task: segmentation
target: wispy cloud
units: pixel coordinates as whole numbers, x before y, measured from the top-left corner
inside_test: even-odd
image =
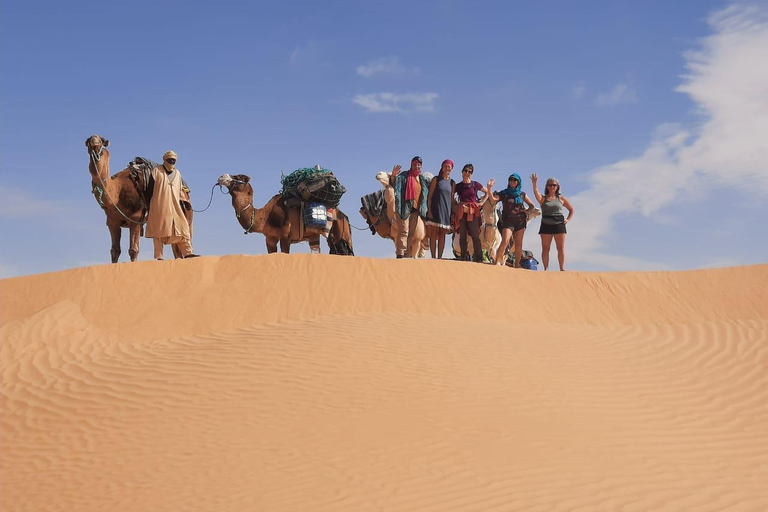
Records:
[[[55,214],[60,214],[66,210],[65,206],[59,201],[42,200],[23,190],[5,187],[0,187],[0,215],[9,218],[25,218]]]
[[[294,66],[304,62],[310,62],[316,59],[318,51],[318,46],[313,40],[303,45],[295,47],[290,53],[288,61],[291,66]]]
[[[580,81],[571,88],[571,97],[575,100],[580,100],[584,98],[586,94],[586,84],[582,81]]]
[[[599,93],[595,99],[595,105],[601,107],[608,107],[623,104],[637,103],[638,101],[637,94],[633,86],[625,83],[615,85],[612,90],[603,93]]]
[[[377,75],[392,74],[401,74],[409,72],[414,73],[418,73],[419,72],[418,68],[407,68],[401,64],[398,57],[392,56],[371,61],[357,67],[356,70],[357,74],[367,78]]]
[[[768,196],[768,145],[765,138],[768,133],[768,66],[763,65],[768,54],[768,7],[733,5],[715,14],[709,20],[714,33],[702,41],[699,50],[685,54],[687,73],[677,90],[689,95],[703,115],[701,123],[688,129],[678,124],[666,124],[659,127],[643,154],[592,170],[588,176],[589,188],[570,199],[578,210],[579,234],[569,238],[569,258],[584,262],[609,261],[615,256],[605,254],[606,244],[617,220],[626,215],[638,214],[650,217],[664,207],[690,196],[691,191],[706,192],[722,187],[741,189],[762,196]],[[627,269],[621,261],[616,260],[611,268]]]
[[[386,92],[357,95],[353,98],[352,102],[362,107],[369,112],[378,113],[402,113],[413,112],[430,113],[435,111],[435,103],[439,96],[436,92],[416,93],[407,93],[399,94]]]

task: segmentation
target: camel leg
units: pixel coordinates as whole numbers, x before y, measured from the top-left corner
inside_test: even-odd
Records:
[[[117,263],[121,252],[120,241],[121,243],[121,227],[118,225],[108,224],[107,225],[110,232],[111,240],[111,263]]]
[[[142,226],[139,224],[132,224],[130,228],[130,238],[129,255],[132,262],[138,260],[140,238],[141,236]]]
[[[280,243],[281,252],[287,253],[289,252],[290,244],[283,244],[283,240],[275,237],[267,237],[266,242],[268,254],[277,253],[278,240]]]
[[[310,246],[310,250],[312,254],[319,254],[320,252],[320,240],[319,242],[320,235],[313,235],[312,237],[308,237],[309,244]]]

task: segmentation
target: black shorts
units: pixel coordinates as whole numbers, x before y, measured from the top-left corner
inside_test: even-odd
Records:
[[[527,217],[515,217],[511,218],[503,219],[499,222],[499,227],[500,231],[504,229],[509,229],[514,232],[526,229],[527,223]]]
[[[567,233],[565,223],[553,224],[546,224],[542,223],[540,226],[539,234],[545,234],[550,235],[563,234]]]

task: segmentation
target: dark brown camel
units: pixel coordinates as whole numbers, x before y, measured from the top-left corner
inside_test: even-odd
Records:
[[[110,154],[106,148],[110,142],[99,135],[92,135],[85,142],[90,157],[89,166],[92,182],[92,191],[97,201],[105,212],[107,217],[106,223],[111,237],[111,263],[117,263],[121,252],[121,228],[128,228],[130,235],[129,255],[131,261],[136,261],[139,253],[139,243],[144,231],[144,225],[148,211],[141,187],[131,176],[132,170],[127,168],[110,177],[110,170],[109,166]],[[184,209],[192,232],[193,211],[190,204]],[[182,258],[178,249],[174,245],[173,250],[175,258]]]
[[[298,231],[296,223],[301,222],[301,216],[291,212],[281,194],[274,195],[263,208],[255,208],[253,201],[253,189],[248,175],[222,175],[217,182],[228,189],[238,221],[246,233],[261,233],[265,235],[268,254],[277,252],[279,243],[281,252],[290,253],[290,244],[308,241],[313,252],[319,252],[319,237],[326,234],[320,229],[303,229],[303,236],[295,236]],[[337,208],[336,217],[327,236],[330,254],[354,255],[352,246],[351,231],[348,217]]]

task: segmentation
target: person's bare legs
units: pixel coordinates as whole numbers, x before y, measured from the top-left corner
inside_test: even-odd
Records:
[[[560,271],[564,271],[565,259],[565,254],[564,245],[565,241],[566,233],[562,233],[554,235],[558,256],[558,260]]]
[[[554,235],[548,234],[541,234],[542,251],[541,256],[543,265],[545,271],[548,270],[549,264],[549,257],[552,240]]]
[[[437,234],[438,254],[438,258],[442,260],[445,247],[446,238],[447,230],[443,228],[437,228]]]
[[[523,228],[514,232],[513,236],[514,240],[515,265],[513,266],[516,268],[520,268],[520,265],[522,257],[522,246],[525,228]]]
[[[502,230],[502,238],[501,243],[497,251],[496,258],[496,264],[501,266],[505,265],[504,254],[508,245],[509,245],[510,240],[513,236],[513,231],[507,227]]]

